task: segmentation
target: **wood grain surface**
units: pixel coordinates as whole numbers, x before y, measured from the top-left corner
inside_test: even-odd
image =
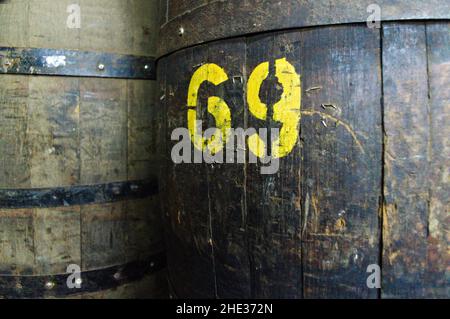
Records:
[[[370,29],[364,24],[343,25],[275,32],[212,42],[176,52],[159,61],[160,107],[166,139],[161,141],[166,160],[161,179],[165,182],[163,207],[169,260],[168,271],[174,293],[180,297],[259,298],[379,298],[448,297],[448,175],[449,159],[448,148],[449,22],[385,22],[381,29]],[[195,70],[207,63],[218,64],[226,73],[229,79],[217,86],[205,82],[199,89],[196,117],[204,121],[203,129],[216,126],[215,120],[207,110],[207,97],[217,96],[223,99],[231,111],[233,128],[279,128],[281,124],[273,119],[271,107],[280,99],[282,88],[275,75],[275,61],[285,57],[295,68],[301,79],[301,119],[296,147],[285,157],[280,159],[280,169],[275,175],[260,174],[261,164],[174,164],[169,156],[175,141],[169,142],[174,128],[187,127],[187,98],[189,82]],[[266,60],[270,65],[269,74],[260,89],[259,99],[268,105],[267,119],[262,121],[251,114],[246,98],[248,78],[255,68]],[[381,290],[367,287],[368,265],[378,265],[381,269]]]
[[[149,179],[158,174],[160,154],[156,151],[158,135],[155,107],[156,81],[42,76],[0,75],[0,189],[24,189],[65,187]],[[0,208],[0,276],[6,274],[39,276],[65,273],[69,264],[78,264],[82,271],[96,270],[144,259],[163,250],[159,199],[154,197],[126,200],[111,203],[97,203],[64,207],[17,209]],[[67,9],[74,1],[49,1],[19,0],[0,4],[0,47],[65,49],[120,54],[152,56],[156,53],[158,1],[129,0],[97,1],[87,0],[77,1],[81,10],[81,25],[79,29],[71,29],[66,24],[69,14]],[[159,279],[147,279],[148,289],[130,287],[111,293],[92,294],[93,297],[125,297],[129,296],[152,297],[152,289],[157,294],[164,290],[164,275]]]

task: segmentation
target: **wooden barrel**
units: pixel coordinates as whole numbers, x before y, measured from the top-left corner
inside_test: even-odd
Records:
[[[448,1],[376,1],[336,1],[260,0],[198,1],[168,0],[161,19],[158,79],[160,90],[161,129],[166,136],[162,141],[166,158],[161,178],[171,294],[178,297],[227,298],[448,298],[448,214],[449,210],[450,118],[450,5]],[[230,128],[256,129],[247,136],[243,148],[248,160],[239,163],[236,157],[242,149],[225,143],[231,141]],[[235,163],[202,160],[200,149],[205,155],[230,154]],[[260,169],[270,165],[262,159],[278,161],[279,169],[267,175]],[[275,128],[272,139],[263,139],[262,128]],[[217,128],[212,139],[201,135],[208,128]],[[191,140],[190,147],[180,144],[186,137]],[[249,160],[257,155],[257,163]],[[202,121],[202,129],[195,121]]]
[[[0,298],[153,298],[166,296],[165,262],[160,224],[155,144],[157,133],[155,123],[153,99],[156,87],[154,57],[156,53],[157,1],[133,0],[42,1],[20,0],[0,2],[0,282]]]

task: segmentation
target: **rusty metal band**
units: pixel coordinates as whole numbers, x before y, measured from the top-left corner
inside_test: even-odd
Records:
[[[70,288],[67,284],[68,278],[72,273],[64,274],[49,275],[37,276],[19,276],[0,274],[0,298],[32,298],[67,297],[74,295],[96,292],[112,289],[131,282],[137,281],[148,275],[158,272],[166,267],[166,256],[165,252],[160,252],[145,259],[121,265],[89,271],[83,271],[78,274],[79,282],[79,288],[74,287]]]
[[[165,15],[161,18],[160,41],[158,57],[168,54],[183,48],[210,41],[262,32],[296,28],[353,23],[367,23],[374,11],[369,5],[377,4],[381,10],[380,21],[423,20],[445,20],[450,19],[450,2],[446,0],[380,0],[376,1],[370,0],[281,0],[227,0],[195,1],[199,5],[190,7],[188,11],[177,11],[176,1],[162,1],[167,7],[160,11]]]
[[[158,183],[156,178],[153,179],[121,182],[117,182],[102,184],[73,186],[67,187],[45,188],[23,189],[0,189],[0,208],[5,208],[9,209],[16,208],[36,208],[57,207],[81,205],[107,203],[125,200],[144,198],[154,195],[158,193]]]
[[[153,57],[126,55],[73,50],[46,49],[40,48],[26,48],[0,47],[0,74],[42,75],[51,76],[66,76],[87,77],[110,78],[139,79],[156,80],[156,73],[155,58]]]

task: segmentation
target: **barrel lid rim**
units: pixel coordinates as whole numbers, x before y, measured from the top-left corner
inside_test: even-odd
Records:
[[[242,37],[264,32],[311,27],[320,27],[345,24],[366,23],[375,13],[376,7],[368,7],[374,4],[381,8],[379,22],[426,20],[450,20],[450,2],[443,0],[430,0],[426,2],[419,0],[379,0],[375,2],[371,0],[360,0],[356,1],[336,0],[332,1],[320,0],[285,0],[281,1],[267,0],[253,0],[249,1],[235,0],[217,0],[206,4],[180,14],[170,19],[166,16],[166,21],[162,21],[160,29],[160,44],[158,48],[157,59],[182,49],[209,42],[237,37]],[[252,13],[251,9],[258,5],[257,13]],[[203,27],[199,29],[199,21],[203,21]],[[214,18],[202,19],[210,16]],[[271,19],[264,19],[264,17],[271,17]]]

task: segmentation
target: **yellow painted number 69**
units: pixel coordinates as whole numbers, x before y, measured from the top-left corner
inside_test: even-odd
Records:
[[[198,92],[203,82],[210,82],[216,86],[228,80],[226,72],[216,64],[206,64],[197,69],[193,75],[189,86],[188,97],[188,127],[193,144],[199,150],[207,149],[213,154],[220,152],[230,136],[231,122],[231,113],[229,107],[222,98],[214,96],[208,98],[208,111],[216,120],[216,133],[209,139],[204,139],[196,126]],[[280,99],[273,107],[273,120],[282,123],[278,139],[272,142],[272,158],[279,158],[287,156],[293,149],[297,143],[301,113],[301,80],[293,65],[284,58],[275,61],[275,74],[284,89]],[[256,118],[262,120],[267,120],[267,105],[260,100],[259,95],[262,84],[269,74],[269,62],[263,62],[256,67],[250,76],[247,85],[247,101],[250,113]],[[265,157],[266,144],[256,133],[248,137],[249,150],[258,157]]]

